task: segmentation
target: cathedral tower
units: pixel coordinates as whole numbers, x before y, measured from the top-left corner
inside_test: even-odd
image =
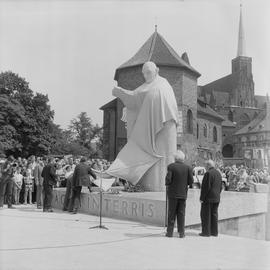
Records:
[[[243,23],[242,14],[242,5],[240,5],[240,11],[239,28],[238,39],[237,56],[232,61],[232,74],[237,78],[238,84],[237,88],[235,88],[233,95],[232,101],[232,105],[243,107],[254,107],[254,85],[252,71],[252,58],[247,56],[246,52],[245,43],[245,39]]]

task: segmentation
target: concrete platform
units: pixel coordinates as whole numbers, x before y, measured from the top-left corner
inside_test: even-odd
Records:
[[[265,239],[266,230],[265,225],[266,221],[267,203],[267,193],[255,193],[233,192],[226,191],[221,193],[221,201],[219,211],[220,228],[222,233],[250,237],[256,239]],[[134,221],[157,226],[165,226],[165,192],[151,192],[133,193],[123,192],[119,194],[103,194],[102,206],[103,216],[107,217]],[[194,189],[189,189],[188,193],[188,197],[186,205],[186,226],[200,226],[200,203],[199,198],[200,194],[200,190]],[[81,205],[80,212],[95,215],[99,215],[99,194],[96,192],[89,193],[88,189],[83,189],[81,200]],[[53,206],[58,209],[62,209],[65,195],[65,188],[54,189]]]
[[[33,206],[18,206],[17,209],[0,209],[0,270],[7,270],[40,270],[45,270],[116,269],[185,269],[190,270],[201,269],[270,269],[270,242],[222,235],[218,237],[203,238],[198,236],[197,231],[188,230],[184,239],[164,237],[164,228],[147,225],[135,222],[117,220],[105,218],[104,223],[110,230],[90,229],[88,228],[98,224],[98,217],[84,214],[71,215],[65,212],[44,213]]]

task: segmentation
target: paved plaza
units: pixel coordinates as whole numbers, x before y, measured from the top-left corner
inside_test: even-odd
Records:
[[[223,235],[217,237],[205,238],[199,237],[197,231],[188,230],[184,239],[177,238],[177,234],[173,239],[164,237],[165,229],[133,222],[104,218],[104,224],[110,230],[90,229],[88,228],[99,224],[99,217],[83,214],[74,215],[64,212],[44,213],[33,206],[18,206],[14,209],[0,209],[0,266],[0,270],[60,269],[148,269],[270,269],[270,242],[242,238]]]

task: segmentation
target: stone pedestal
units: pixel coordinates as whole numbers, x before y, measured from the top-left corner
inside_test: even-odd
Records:
[[[268,203],[266,217],[266,240],[269,241],[270,241],[270,183],[268,183]]]
[[[219,233],[261,240],[266,240],[266,232],[269,227],[266,222],[267,215],[268,193],[231,192],[227,191],[221,193],[221,200],[219,210]],[[134,221],[163,227],[165,223],[165,192],[135,192],[133,193],[123,192],[119,194],[103,193],[102,214],[105,217]],[[186,205],[186,212],[185,225],[199,230],[201,221],[200,218],[200,190],[196,189],[189,189]],[[85,188],[83,188],[81,198],[81,207],[78,211],[94,215],[99,215],[100,206],[99,201],[99,194],[95,192],[90,192]],[[66,190],[63,188],[54,189],[53,196],[53,208],[62,209]],[[268,213],[268,221],[270,217]]]

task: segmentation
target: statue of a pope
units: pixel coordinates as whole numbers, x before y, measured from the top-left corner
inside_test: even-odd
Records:
[[[112,91],[113,96],[120,98],[126,108],[127,134],[128,139],[127,143],[122,149],[106,173],[113,176],[125,179],[133,184],[140,183],[147,191],[163,191],[165,188],[165,180],[167,165],[174,161],[174,155],[176,151],[176,128],[178,111],[175,96],[172,88],[166,79],[158,75],[158,69],[154,62],[147,62],[143,65],[142,72],[146,82],[133,91],[127,90],[116,86]]]

